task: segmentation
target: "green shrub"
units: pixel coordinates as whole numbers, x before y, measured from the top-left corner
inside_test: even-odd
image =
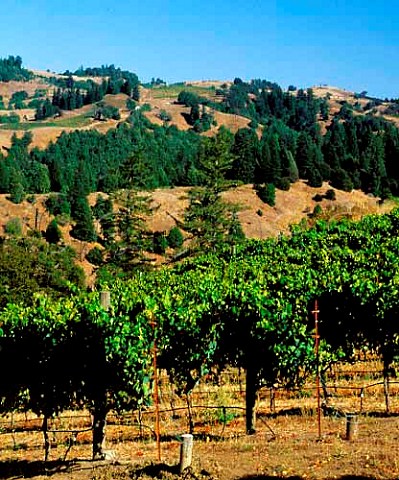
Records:
[[[325,198],[328,200],[332,200],[332,201],[336,200],[336,194],[335,190],[331,189],[328,189],[325,194]]]
[[[271,206],[275,206],[275,188],[274,184],[270,183],[263,185],[258,185],[255,187],[258,197],[265,203]]]
[[[98,246],[94,247],[87,253],[86,257],[87,261],[96,266],[100,266],[104,263],[103,258],[103,252]]]
[[[4,229],[5,233],[9,235],[15,236],[19,236],[22,235],[22,223],[20,219],[21,218],[12,218],[5,224]]]
[[[168,243],[171,248],[177,248],[181,247],[184,241],[184,239],[183,235],[181,231],[178,227],[174,226],[170,231],[167,238]]]
[[[172,118],[170,114],[164,110],[163,109],[159,111],[158,118],[164,122],[168,122],[172,120]]]
[[[51,244],[57,244],[62,238],[62,234],[55,219],[53,219],[49,224],[47,228],[44,236],[47,242]]]
[[[153,236],[153,252],[159,254],[164,254],[169,245],[168,244],[168,240],[164,233],[165,232],[155,232]]]
[[[137,104],[133,99],[129,98],[126,101],[126,105],[127,109],[131,110],[135,110],[135,109],[137,105]]]
[[[285,191],[289,191],[291,184],[291,182],[289,178],[287,177],[283,177],[279,179],[278,179],[276,183],[276,187],[281,190]]]
[[[50,194],[45,203],[46,207],[50,214],[55,215],[66,215],[70,216],[71,212],[71,206],[69,200],[65,194]]]
[[[323,211],[322,207],[318,204],[314,207],[312,215],[314,217],[320,216],[321,215]]]
[[[20,121],[20,116],[14,113],[12,113],[8,115],[4,115],[0,116],[0,124],[18,124]]]
[[[319,194],[315,194],[317,195],[314,195],[312,199],[317,202],[321,202],[323,199],[324,198],[323,195]]]

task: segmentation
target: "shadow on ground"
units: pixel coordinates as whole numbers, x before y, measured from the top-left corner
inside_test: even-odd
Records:
[[[281,476],[258,475],[251,475],[245,476],[236,480],[274,480],[278,479],[291,480],[303,480],[303,477],[299,476],[285,476],[279,477]],[[375,477],[352,475],[346,475],[338,477],[334,477],[335,480],[375,480]],[[389,480],[398,480],[397,478],[393,478]]]
[[[178,466],[171,466],[163,463],[157,464],[150,464],[140,468],[134,468],[126,465],[124,466],[112,465],[106,462],[97,463],[90,461],[79,461],[79,466],[75,461],[65,462],[55,461],[51,462],[35,461],[22,461],[16,461],[0,462],[0,479],[31,478],[42,476],[50,477],[56,474],[56,478],[62,478],[64,473],[66,479],[74,478],[74,474],[82,479],[103,478],[117,478],[121,480],[148,480],[152,479],[167,480],[217,480],[212,474],[204,470],[200,471],[195,471],[189,468],[180,474]],[[303,480],[302,476],[249,475],[235,479],[238,480],[274,480],[278,479],[291,480]],[[336,480],[371,480],[376,477],[349,475],[345,475],[340,477],[336,477]],[[105,470],[103,475],[98,476],[101,470]]]
[[[35,461],[14,460],[12,461],[0,462],[0,478],[3,479],[18,477],[26,478],[30,478],[41,475],[46,476],[50,476],[57,473],[67,472],[72,462],[65,462],[55,461],[51,462]]]

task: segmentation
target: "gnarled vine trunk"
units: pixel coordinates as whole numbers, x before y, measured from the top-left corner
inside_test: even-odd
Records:
[[[257,384],[257,369],[253,365],[249,364],[246,371],[246,434],[254,434],[256,431],[256,412],[255,408],[256,404]]]
[[[96,402],[93,411],[93,448],[92,452],[93,460],[104,459],[105,455],[104,451],[105,447],[105,438],[106,418],[108,410],[106,402],[103,398],[103,400]]]

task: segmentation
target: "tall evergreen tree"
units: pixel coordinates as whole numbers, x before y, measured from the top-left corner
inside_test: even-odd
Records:
[[[221,193],[231,185],[225,179],[226,173],[230,170],[234,158],[231,153],[232,143],[232,135],[225,129],[221,128],[215,138],[203,138],[203,146],[200,157],[200,169],[203,176],[204,186],[190,190],[189,195],[189,205],[185,214],[184,228],[193,235],[192,249],[197,252],[209,249],[215,249],[220,245],[228,240],[229,233],[235,230],[233,225],[236,221],[234,214],[234,208],[225,203],[221,197]]]
[[[234,140],[234,144],[232,150],[234,157],[231,174],[232,178],[243,181],[245,183],[253,183],[255,180],[255,168],[259,161],[259,141],[255,131],[248,129],[239,129],[235,135]]]
[[[95,241],[97,237],[94,225],[93,220],[92,212],[87,199],[85,196],[79,196],[74,198],[72,214],[73,219],[75,220],[75,224],[72,228],[70,234],[75,238],[82,241],[91,242]]]

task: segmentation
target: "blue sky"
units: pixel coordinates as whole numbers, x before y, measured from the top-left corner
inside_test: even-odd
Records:
[[[366,90],[372,95],[384,97],[399,97],[399,4],[396,0],[332,0],[328,2],[316,0],[231,0],[207,1],[158,0],[113,2],[109,0],[2,0],[2,12],[0,26],[0,56],[21,55],[26,67],[58,71],[111,63],[137,73],[140,79],[146,81],[154,77],[160,77],[171,83],[183,80],[217,79],[226,80],[239,76],[243,79],[262,78],[278,82],[283,86],[294,85],[304,87],[325,83],[356,91]]]

